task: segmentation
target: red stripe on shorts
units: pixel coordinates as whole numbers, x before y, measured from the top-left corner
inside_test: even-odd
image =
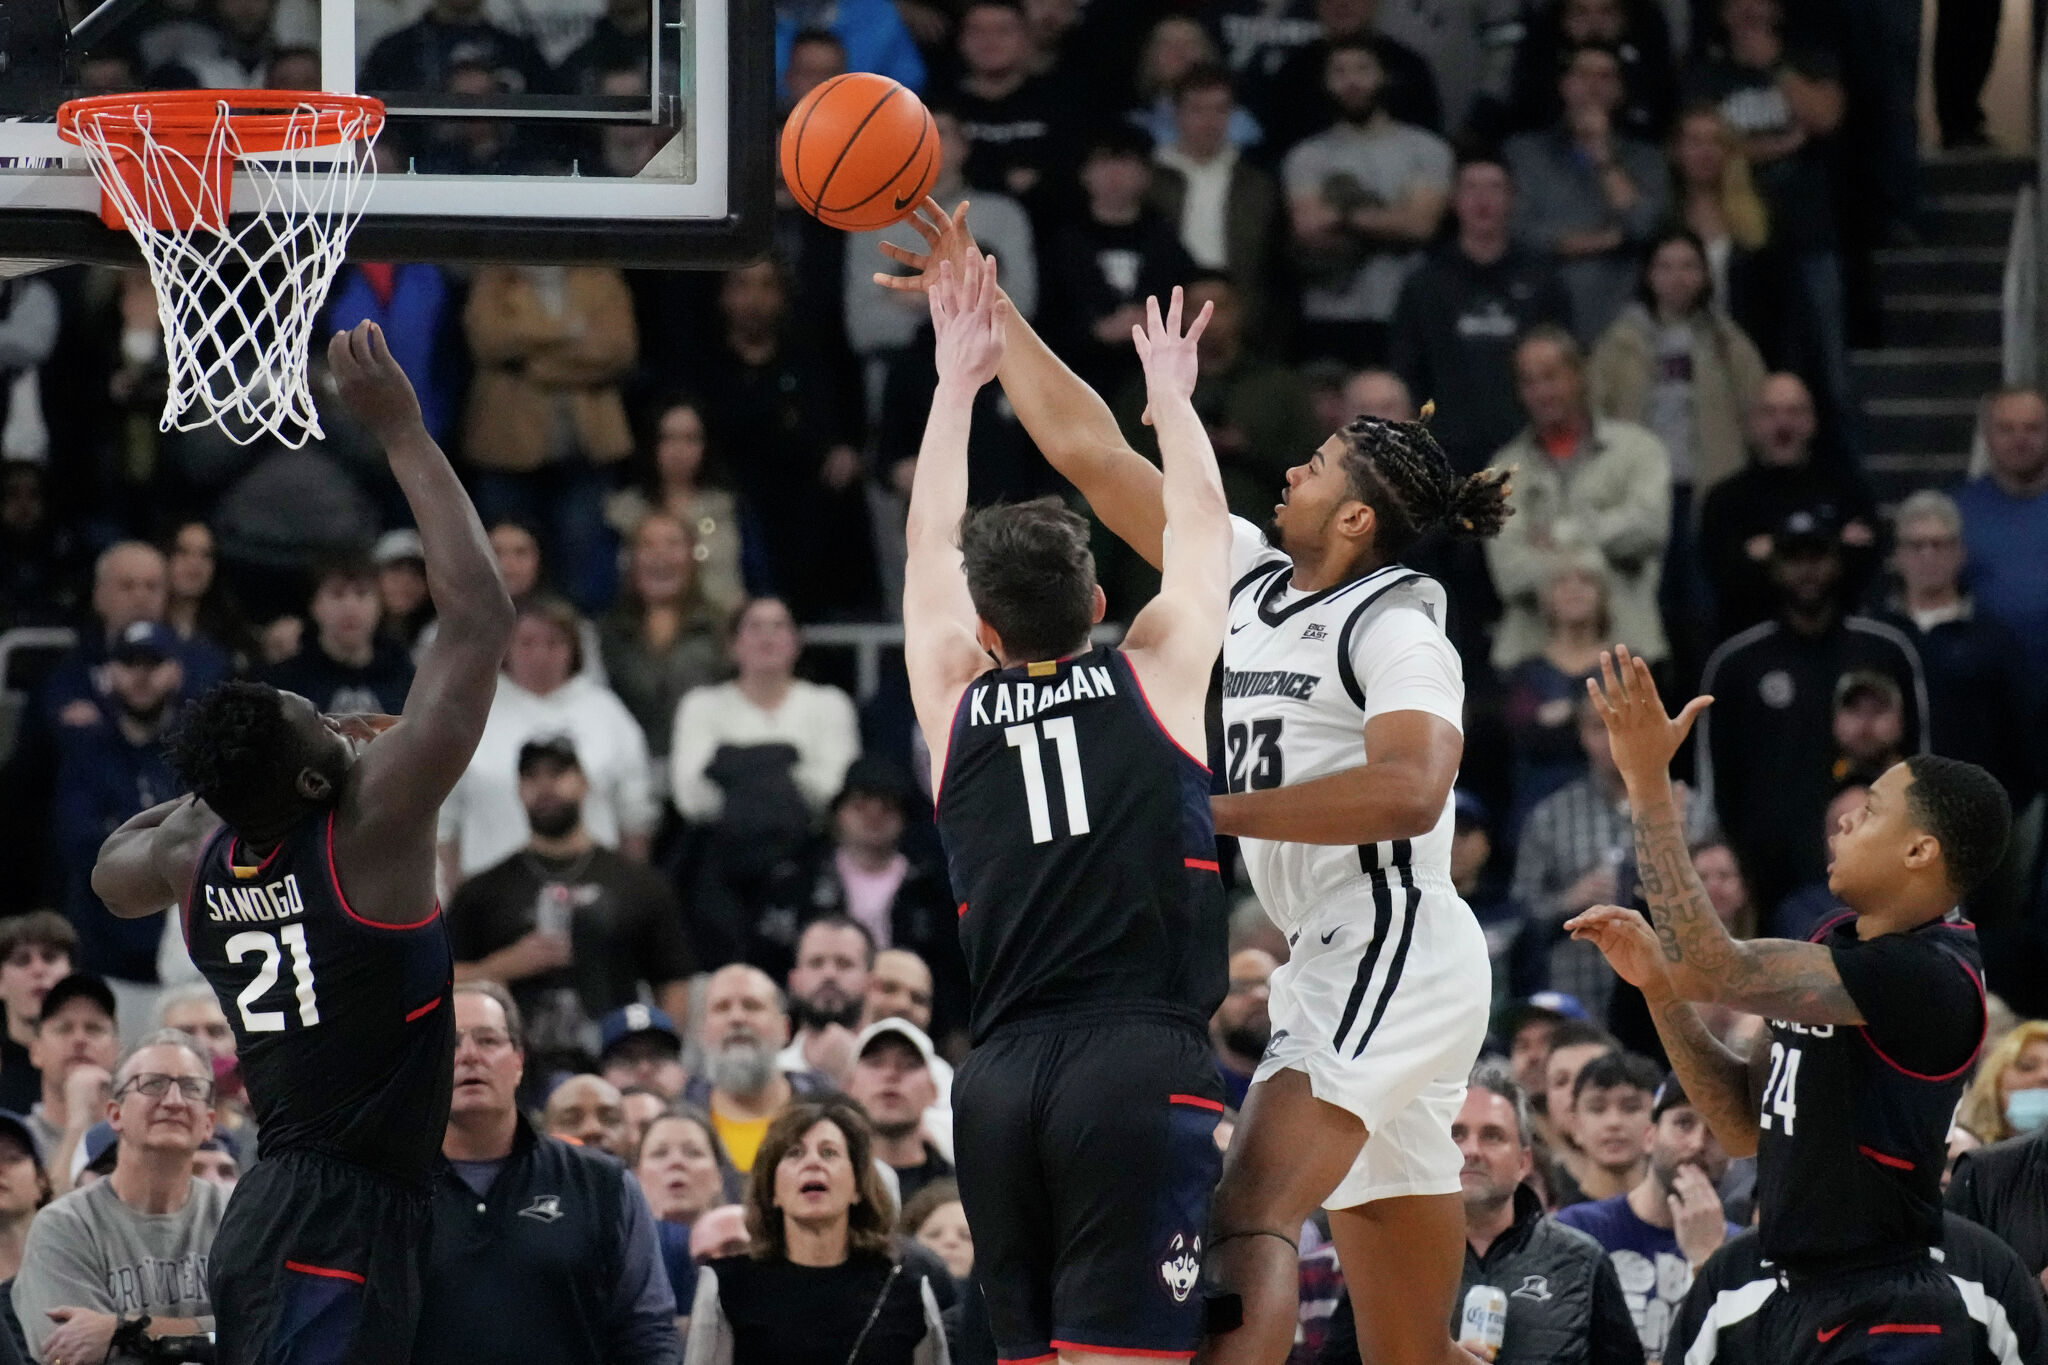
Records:
[[[287,1260],[284,1267],[289,1271],[321,1277],[344,1280],[357,1284],[366,1284],[365,1275],[340,1269],[321,1267],[295,1261]]]

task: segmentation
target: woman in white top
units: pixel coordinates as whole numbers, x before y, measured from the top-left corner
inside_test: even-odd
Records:
[[[470,765],[441,810],[440,833],[446,894],[465,879],[502,861],[526,845],[530,830],[519,794],[517,763],[520,747],[536,738],[568,736],[591,788],[583,806],[584,824],[595,843],[644,860],[658,816],[644,735],[622,702],[608,688],[584,675],[579,617],[565,601],[536,596],[522,603],[486,726]]]
[[[683,697],[676,714],[670,760],[671,791],[677,808],[690,822],[714,822],[724,810],[724,792],[707,773],[720,749],[788,743],[798,755],[791,775],[814,818],[824,811],[841,787],[847,770],[861,749],[854,703],[841,689],[796,679],[794,671],[800,649],[796,625],[786,605],[775,597],[750,600],[734,619],[729,653],[739,675],[731,682],[693,689]]]

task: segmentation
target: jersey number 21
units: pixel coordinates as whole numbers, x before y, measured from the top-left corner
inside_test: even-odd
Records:
[[[245,1033],[279,1032],[287,1027],[285,1011],[254,1008],[278,982],[284,948],[290,952],[299,1024],[310,1027],[320,1023],[312,963],[302,923],[289,924],[275,934],[265,930],[250,930],[237,933],[224,944],[228,961],[238,964],[253,955],[261,958],[256,974],[236,999]]]

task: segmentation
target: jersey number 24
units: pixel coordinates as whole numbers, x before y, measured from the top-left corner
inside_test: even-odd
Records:
[[[302,923],[289,924],[275,934],[265,930],[247,930],[233,935],[224,946],[228,961],[239,964],[253,955],[260,958],[256,975],[235,998],[245,1033],[279,1032],[287,1028],[286,1011],[255,1009],[278,982],[284,950],[289,950],[299,1022],[308,1028],[320,1023],[312,963]]]

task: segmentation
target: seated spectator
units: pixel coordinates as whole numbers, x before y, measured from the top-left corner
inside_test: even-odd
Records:
[[[858,1357],[875,1365],[910,1365],[929,1338],[944,1339],[931,1280],[946,1278],[945,1266],[917,1247],[899,1251],[890,1243],[896,1208],[873,1168],[870,1133],[858,1110],[843,1101],[799,1103],[775,1122],[761,1144],[760,1175],[750,1181],[746,1200],[749,1252],[705,1264],[692,1308],[685,1361],[706,1365],[718,1360],[833,1361]]]
[[[1644,427],[1595,414],[1588,402],[1584,354],[1568,333],[1542,326],[1522,337],[1514,356],[1518,391],[1529,425],[1492,458],[1495,469],[1513,470],[1515,514],[1485,547],[1487,565],[1505,608],[1492,651],[1492,664],[1504,672],[1543,652],[1545,636],[1536,598],[1554,551],[1588,544],[1603,554],[1609,568],[1612,639],[1655,664],[1669,653],[1655,598],[1670,521],[1669,458],[1656,437]]]
[[[1468,1337],[1462,1346],[1509,1365],[1532,1365],[1564,1359],[1584,1360],[1593,1365],[1641,1365],[1642,1347],[1613,1263],[1593,1240],[1566,1228],[1549,1215],[1531,1181],[1537,1164],[1524,1094],[1498,1063],[1480,1062],[1450,1132],[1465,1158],[1461,1179],[1467,1247],[1451,1332],[1460,1333],[1463,1306],[1473,1289],[1485,1286],[1505,1294],[1506,1318],[1498,1356],[1487,1343]],[[1339,1306],[1320,1360],[1334,1364],[1358,1358],[1354,1305],[1348,1294]]]
[[[1176,224],[1149,209],[1146,202],[1152,176],[1150,140],[1142,130],[1123,122],[1100,126],[1085,139],[1079,168],[1080,212],[1065,216],[1050,235],[1043,278],[1045,301],[1043,328],[1048,341],[1068,364],[1098,392],[1114,395],[1140,371],[1131,338],[1147,297],[1167,298],[1173,286],[1187,282],[1195,272],[1193,263],[1179,243]]]
[[[379,633],[382,610],[378,568],[369,558],[357,555],[325,562],[315,569],[309,612],[317,633],[294,657],[265,671],[264,682],[303,696],[327,714],[402,714],[414,672],[409,651]]]
[[[80,632],[80,643],[58,662],[39,688],[31,715],[47,736],[110,719],[112,703],[107,694],[106,662],[112,645],[135,623],[164,621],[168,602],[167,561],[155,547],[139,541],[123,541],[102,552],[94,566],[91,606],[95,620]],[[181,696],[188,698],[201,694],[228,674],[227,656],[202,637],[182,641],[177,654],[183,676]]]
[[[1560,1026],[1568,1022],[1584,1023],[1584,1007],[1567,994],[1545,990],[1508,1006],[1495,1035],[1506,1042],[1509,1073],[1527,1096],[1533,1111],[1541,1112],[1547,1097],[1548,1082],[1547,1069],[1553,1037]],[[1598,1031],[1593,1029],[1594,1041],[1598,1041]]]
[[[1578,742],[1586,758],[1586,773],[1535,804],[1520,832],[1511,897],[1530,917],[1529,931],[1549,948],[1549,985],[1577,997],[1595,1018],[1604,1018],[1617,979],[1597,952],[1561,934],[1564,921],[1593,905],[1613,903],[1626,892],[1621,871],[1633,861],[1634,841],[1626,792],[1600,714],[1581,688],[1575,706]],[[1703,837],[1712,822],[1706,801],[1685,801],[1685,823],[1690,837]]]
[[[665,775],[673,721],[685,692],[720,679],[726,672],[724,618],[700,590],[693,538],[685,523],[666,512],[652,512],[642,518],[629,539],[622,592],[617,604],[598,625],[607,679],[645,735],[654,771]]]
[[[1392,323],[1390,363],[1412,392],[1442,399],[1430,429],[1459,473],[1477,472],[1514,436],[1523,419],[1514,402],[1514,352],[1518,338],[1536,325],[1570,326],[1571,303],[1551,261],[1516,245],[1509,233],[1515,191],[1506,166],[1495,154],[1466,154],[1458,164],[1450,202],[1456,233],[1438,246],[1403,285]]]
[[[1197,344],[1199,367],[1193,401],[1210,438],[1231,510],[1261,526],[1271,520],[1275,489],[1285,487],[1288,469],[1302,461],[1301,451],[1313,449],[1327,433],[1317,425],[1309,392],[1294,371],[1253,346],[1245,335],[1246,315],[1235,286],[1220,274],[1206,273],[1193,276],[1184,290],[1185,309],[1197,314],[1205,304],[1215,309]],[[1114,402],[1117,417],[1131,446],[1149,458],[1157,458],[1157,435],[1141,419],[1148,403],[1141,377],[1127,383]]]
[[[115,995],[99,976],[76,971],[57,982],[45,995],[35,1037],[29,1047],[29,1060],[41,1077],[41,1096],[25,1115],[44,1156],[55,1190],[67,1192],[87,1159],[83,1143],[87,1132],[102,1119],[120,1052]]]
[[[404,528],[383,533],[371,550],[371,560],[376,569],[382,634],[405,650],[409,657],[415,657],[435,616],[425,572],[424,548],[415,529]]]
[[[1232,953],[1228,961],[1228,992],[1210,1020],[1209,1033],[1228,1108],[1241,1110],[1254,1075],[1266,1049],[1272,1031],[1269,1011],[1270,979],[1279,964],[1269,952],[1248,946]]]
[[[1278,185],[1270,173],[1246,159],[1228,134],[1239,114],[1228,73],[1218,65],[1193,67],[1172,89],[1170,126],[1155,130],[1154,171],[1148,194],[1149,205],[1177,230],[1179,241],[1197,268],[1226,274],[1242,303],[1247,334],[1270,347],[1283,331],[1282,302],[1276,295],[1276,279],[1285,232]],[[1161,24],[1189,24],[1186,19],[1168,19]]]
[[[1680,116],[1670,144],[1670,161],[1674,191],[1673,216],[1699,238],[1705,247],[1711,294],[1753,341],[1770,342],[1778,330],[1769,323],[1774,303],[1759,277],[1759,255],[1769,243],[1770,217],[1758,193],[1738,136],[1715,104],[1693,104]]]
[[[57,780],[48,815],[48,838],[63,873],[63,911],[79,933],[81,966],[102,975],[139,986],[152,986],[158,981],[157,958],[164,917],[115,918],[93,890],[92,875],[103,840],[135,815],[184,793],[185,785],[170,764],[162,742],[176,716],[183,678],[178,637],[167,625],[138,621],[111,644],[104,669],[108,694],[101,708],[107,719],[59,731]]]
[[[214,1185],[226,1196],[230,1196],[239,1182],[241,1166],[233,1148],[224,1138],[217,1134],[201,1144],[193,1159],[192,1174],[200,1180]]]
[[[893,1018],[867,1027],[857,1038],[846,1095],[862,1108],[873,1129],[875,1157],[896,1172],[902,1202],[907,1203],[929,1184],[952,1177],[955,1168],[923,1131],[924,1115],[939,1102],[935,1074],[939,1062],[925,1033],[907,1021]]]
[[[0,921],[0,1007],[5,1009],[4,1034],[0,1034],[0,1110],[25,1114],[42,1094],[42,1077],[30,1058],[45,1000],[53,986],[74,971],[79,951],[79,937],[67,919],[53,911],[41,910]]]
[[[877,944],[865,924],[836,912],[809,922],[798,936],[794,962],[787,979],[787,1000],[795,1035],[776,1060],[784,1070],[819,1072],[843,1088],[854,1066],[856,1033],[865,1005],[868,978]]]
[[[1068,119],[1052,83],[1032,76],[1033,44],[1023,9],[1015,0],[974,0],[960,8],[958,49],[963,69],[952,90],[941,93],[939,102],[956,110],[974,147],[964,169],[968,183],[1007,194],[1023,202],[1035,215],[1065,197],[1049,183],[1068,162]]]
[[[1517,838],[1531,808],[1582,775],[1586,771],[1585,751],[1580,742],[1577,722],[1587,679],[1595,675],[1612,626],[1609,604],[1611,584],[1604,557],[1590,545],[1557,549],[1551,556],[1537,598],[1546,637],[1542,653],[1521,662],[1505,677],[1505,717],[1513,742],[1513,785],[1506,834],[1511,843]]]
[[[862,1016],[862,1027],[887,1018],[904,1018],[930,1033],[933,1013],[933,978],[929,967],[917,953],[902,949],[885,949],[877,952],[869,978],[868,990]]]
[[[1987,471],[1964,486],[1956,495],[1968,558],[1963,580],[1986,615],[2003,622],[2021,638],[2032,673],[2037,679],[2048,672],[2048,577],[2038,570],[2048,559],[2048,402],[2030,389],[2000,390],[1985,401],[1980,423],[1989,460]]]
[[[1515,54],[1509,117],[1516,130],[1538,129],[1556,123],[1562,112],[1555,75],[1574,50],[1588,44],[1602,46],[1615,52],[1623,94],[1614,116],[1616,131],[1646,142],[1660,141],[1671,123],[1678,75],[1673,58],[1673,45],[1664,12],[1654,0],[1560,0],[1556,4],[1534,11]]]
[[[523,605],[531,598],[552,596],[552,583],[543,560],[540,539],[526,522],[508,519],[489,524],[488,534],[500,576],[513,603]],[[606,685],[600,638],[593,623],[579,613],[574,617],[580,657],[575,675],[598,685]],[[431,623],[422,635],[421,650],[437,631]]]
[[[916,1195],[906,1198],[898,1228],[899,1233],[909,1237],[940,1260],[964,1293],[973,1270],[974,1256],[972,1233],[966,1219],[956,1182],[949,1179],[934,1181],[924,1186]]]
[[[1889,767],[1902,760],[1901,743],[1905,727],[1905,708],[1897,683],[1887,675],[1866,669],[1845,673],[1836,684],[1831,725],[1836,757],[1829,776],[1837,783],[1853,782],[1868,786]]]
[[[246,619],[217,572],[217,544],[208,524],[195,520],[179,525],[165,544],[167,596],[164,620],[183,642],[200,640],[239,666],[250,654],[253,643]]]
[[[1730,1162],[1702,1115],[1689,1101],[1676,1075],[1668,1075],[1652,1101],[1646,1175],[1625,1193],[1560,1210],[1557,1221],[1592,1236],[1607,1252],[1626,1297],[1648,1360],[1667,1359],[1667,1333],[1695,1273],[1713,1252],[1739,1231],[1725,1217],[1717,1188]]]
[[[487,0],[434,0],[417,21],[390,33],[370,49],[360,69],[360,88],[373,91],[438,92],[448,88],[451,75],[458,62],[476,63],[492,73],[507,93],[545,93],[552,88],[551,73],[537,48],[525,38],[502,29],[484,17]]]
[[[657,1220],[687,1229],[705,1213],[724,1202],[728,1182],[737,1187],[737,1177],[708,1119],[698,1111],[683,1109],[666,1112],[652,1121],[641,1138],[632,1164],[641,1188]]]
[[[1890,676],[1907,705],[1902,746],[1907,753],[1925,752],[1926,694],[1917,652],[1904,634],[1889,624],[1845,612],[1841,534],[1827,518],[1800,510],[1771,531],[1770,572],[1779,596],[1777,618],[1732,638],[1708,657],[1700,688],[1718,699],[1696,728],[1696,761],[1701,795],[1709,800],[1739,857],[1758,905],[1774,905],[1794,888],[1822,877],[1826,862],[1818,828],[1830,795],[1833,752],[1830,717],[1838,680],[1853,669],[1869,669]]]
[[[1848,577],[1844,600],[1855,602],[1875,570],[1876,520],[1868,499],[1852,476],[1819,456],[1814,447],[1819,425],[1811,394],[1797,376],[1779,373],[1766,377],[1747,416],[1751,461],[1705,494],[1701,505],[1698,552],[1718,605],[1718,633],[1723,639],[1771,617],[1776,599],[1772,584],[1773,531],[1795,512],[1806,510],[1837,525]]]
[[[449,905],[448,924],[457,980],[488,979],[509,987],[525,1018],[527,1049],[539,1066],[572,1066],[594,1021],[638,1000],[643,984],[671,1017],[687,1017],[695,958],[672,886],[655,871],[595,842],[584,821],[591,787],[571,740],[554,737],[528,741],[517,751],[518,797],[530,835],[524,848],[463,882]]]
[[[543,1116],[545,1134],[629,1161],[633,1152],[627,1144],[623,1098],[617,1088],[597,1075],[574,1075],[556,1085],[548,1096]]]
[[[1397,119],[1388,99],[1390,77],[1374,43],[1358,36],[1331,44],[1316,72],[1322,79],[1313,87],[1327,90],[1334,104],[1335,123],[1295,144],[1283,163],[1282,180],[1289,201],[1293,258],[1304,281],[1299,352],[1308,357],[1332,356],[1356,364],[1381,364],[1387,356],[1389,327],[1403,282],[1421,261],[1420,248],[1434,238],[1447,206],[1453,159],[1448,143],[1426,129]]]
[[[1957,1111],[1957,1123],[1988,1145],[2036,1130],[2048,1122],[2048,1021],[2029,1020],[2021,1022],[1986,1052]]]
[[[1571,1142],[1556,1151],[1558,1186],[1552,1189],[1553,1209],[1624,1195],[1647,1175],[1648,1167],[1647,1141],[1652,1127],[1650,1111],[1660,1078],[1654,1066],[1641,1056],[1615,1051],[1589,1061],[1574,1081],[1571,1099]]]
[[[1770,910],[1767,926],[1771,936],[1803,941],[1824,923],[1842,913],[1844,908],[1830,888],[1824,868],[1819,875],[1794,889]],[[1869,786],[1865,782],[1851,781],[1833,790],[1817,830],[1822,846],[1842,828],[1842,821],[1861,810],[1869,796]]]
[[[1580,1016],[1566,1018],[1553,1026],[1543,1066],[1543,1089],[1531,1092],[1532,1121],[1538,1140],[1552,1157],[1573,1146],[1572,1101],[1579,1074],[1596,1058],[1619,1053],[1618,1043],[1607,1032],[1584,1018],[1582,1005]],[[1559,1001],[1577,1003],[1574,997],[1558,995]]]
[[[1341,428],[1354,416],[1363,415],[1398,422],[1417,420],[1417,409],[1409,388],[1397,373],[1387,369],[1367,368],[1352,373],[1342,382],[1336,407],[1327,414],[1318,400],[1318,429],[1333,430]],[[1334,416],[1334,424],[1319,420],[1325,415]]]
[[[1994,1234],[2016,1253],[2026,1274],[2037,1279],[2048,1267],[2048,1147],[2048,1122],[2039,1122],[2030,1130],[2001,1142],[1965,1152],[1957,1158],[1945,1198],[1950,1217],[1960,1216]]]
[[[481,1360],[543,1359],[568,1365],[679,1365],[676,1309],[647,1202],[630,1173],[608,1156],[535,1131],[516,1102],[525,1062],[516,1004],[496,985],[479,982],[457,985],[452,1002],[457,1040],[453,1090],[440,1167],[432,1179],[430,1253],[420,1274],[420,1320],[412,1359],[422,1365]]]
[[[792,43],[798,33],[821,29],[837,37],[845,50],[846,70],[883,74],[916,92],[924,89],[927,68],[914,41],[890,0],[775,0],[777,75],[779,84],[787,66]]]
[[[486,524],[512,515],[546,528],[549,551],[569,596],[587,613],[609,602],[614,587],[616,546],[601,514],[608,483],[604,470],[629,456],[634,444],[619,385],[636,362],[638,344],[631,297],[621,273],[609,268],[485,266],[472,281],[463,323],[476,363],[465,429],[473,493]]]
[[[750,1173],[771,1123],[793,1103],[832,1091],[829,1080],[805,1071],[786,1072],[777,1065],[777,1055],[789,1040],[790,1022],[780,991],[763,971],[743,964],[733,964],[713,973],[706,984],[702,1040],[705,1070],[691,1079],[682,1096],[684,1102],[707,1113],[736,1171]]]
[[[522,604],[489,718],[468,769],[441,810],[441,852],[450,887],[518,852],[531,835],[520,793],[520,754],[533,739],[567,737],[588,790],[580,813],[592,843],[644,862],[657,813],[651,796],[645,740],[630,714],[612,691],[578,675],[582,662],[578,619],[567,603],[541,597]]]
[[[700,405],[692,398],[674,398],[657,406],[651,456],[638,463],[635,484],[608,501],[606,516],[621,537],[630,541],[642,519],[656,511],[666,512],[690,531],[697,587],[715,611],[728,616],[746,600],[743,563],[747,554],[735,495],[723,487],[711,486],[705,425]]]
[[[1664,160],[1656,146],[1628,134],[1615,123],[1623,96],[1619,61],[1612,47],[1588,44],[1574,47],[1558,69],[1562,111],[1559,121],[1545,130],[1520,134],[1508,140],[1503,151],[1517,190],[1514,232],[1531,247],[1555,257],[1573,303],[1573,332],[1585,344],[1598,337],[1625,305],[1636,276],[1635,263],[1670,204],[1669,182]]]
[[[1999,777],[2016,809],[2023,808],[2041,788],[2040,754],[2032,746],[2011,742],[2031,729],[2034,685],[2028,676],[2026,646],[2006,623],[1976,610],[1976,601],[1959,586],[1964,563],[1963,524],[1958,505],[1944,493],[1922,489],[1902,501],[1894,517],[1895,545],[1892,563],[1902,586],[1890,604],[1895,615],[1911,623],[1911,637],[1926,670],[1931,751],[1980,765]]]
[[[610,1013],[600,1023],[599,1069],[604,1078],[623,1091],[641,1087],[672,1103],[680,1098],[689,1077],[682,1063],[683,1040],[672,1017],[660,1009],[634,1002]]]
[[[1233,101],[1227,70],[1220,65],[1219,49],[1202,24],[1189,16],[1171,14],[1157,21],[1147,36],[1137,62],[1135,83],[1136,103],[1127,117],[1146,131],[1161,149],[1186,136],[1184,100],[1193,79],[1206,84],[1213,75],[1222,75],[1221,99],[1204,104],[1198,118],[1204,146],[1213,121],[1216,147],[1203,156],[1204,161],[1216,155],[1216,149],[1244,150],[1259,145],[1265,136],[1256,117]],[[1216,268],[1214,262],[1202,261],[1205,266]]]
[[[211,1108],[214,1086],[211,1065],[188,1038],[169,1030],[146,1037],[117,1071],[105,1111],[118,1145],[111,1175],[54,1201],[31,1223],[10,1300],[37,1361],[116,1362],[122,1365],[182,1357],[171,1354],[173,1340],[187,1352],[214,1332],[206,1270],[228,1197],[216,1186],[192,1175],[194,1154],[213,1132]]]
[[[11,1281],[19,1274],[27,1233],[38,1211],[50,1202],[53,1192],[35,1137],[19,1115],[0,1110],[0,1283]]]
[[[1383,102],[1393,118],[1438,135],[1447,131],[1435,76],[1428,63],[1412,48],[1387,35],[1376,21],[1381,6],[1377,0],[1313,0],[1317,36],[1294,49],[1279,66],[1272,83],[1277,96],[1260,114],[1272,147],[1290,148],[1341,116],[1342,97],[1324,83],[1328,60],[1334,51],[1348,43],[1361,45],[1372,53],[1385,75]]]
[[[231,1062],[236,1058],[238,1047],[234,1032],[210,985],[202,980],[165,988],[158,998],[155,1020],[157,1029],[169,1029],[184,1033],[200,1045],[211,1058]],[[221,1115],[216,1104],[216,1127],[221,1127]]]
[[[648,1126],[668,1111],[671,1102],[664,1096],[648,1088],[636,1087],[620,1087],[624,1134],[622,1140],[623,1149],[630,1153],[638,1152]]]
[[[1697,659],[1704,644],[1699,626],[1710,610],[1709,589],[1699,564],[1695,529],[1704,495],[1747,463],[1743,423],[1765,380],[1764,364],[1749,338],[1715,305],[1704,244],[1686,227],[1661,232],[1646,249],[1637,295],[1602,335],[1590,362],[1590,387],[1594,408],[1606,416],[1641,423],[1658,436],[1671,460],[1671,525],[1659,601],[1668,630],[1688,643],[1683,657]]]

